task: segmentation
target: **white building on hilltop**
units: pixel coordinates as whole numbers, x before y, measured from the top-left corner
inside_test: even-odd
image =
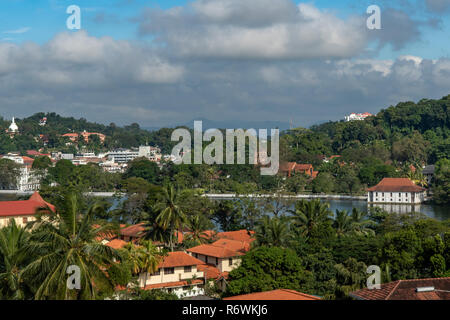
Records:
[[[372,114],[365,112],[367,113],[352,113],[349,115],[344,117],[346,122],[353,121],[360,121],[364,120],[368,117],[373,116]]]

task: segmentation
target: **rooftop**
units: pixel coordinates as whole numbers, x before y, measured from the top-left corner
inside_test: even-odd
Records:
[[[423,279],[403,280],[399,280],[389,283],[381,284],[381,289],[373,289],[371,290],[367,288],[350,293],[350,296],[359,300],[450,300],[450,277],[445,278],[435,278]],[[425,287],[434,287],[424,292],[416,292],[416,288],[423,288]]]
[[[200,260],[195,258],[188,254],[184,252],[179,251],[177,252],[171,252],[167,255],[169,256],[164,257],[163,261],[160,263],[159,268],[168,268],[186,266],[201,265],[205,263]]]
[[[385,178],[379,183],[373,187],[368,189],[368,191],[387,192],[421,192],[425,190],[423,187],[417,186],[414,182],[407,178]]]
[[[37,191],[27,200],[15,201],[0,201],[0,217],[26,216],[35,215],[37,209],[45,207],[49,207],[52,211],[56,210],[54,206],[43,199]]]
[[[262,292],[246,294],[224,298],[223,300],[322,300],[318,297],[302,293],[294,290],[284,289],[279,289],[275,290]]]

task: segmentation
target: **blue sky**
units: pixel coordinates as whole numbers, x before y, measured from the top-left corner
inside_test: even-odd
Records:
[[[322,121],[339,119],[351,112],[375,112],[399,101],[439,98],[450,93],[450,0],[333,0],[321,0],[302,2],[294,0],[6,0],[0,0],[0,115],[7,118],[28,116],[39,111],[53,111],[63,115],[81,117],[104,123],[126,124],[136,122],[148,127],[186,123],[196,118],[232,121],[292,121],[297,125],[305,126]],[[66,27],[66,7],[74,4],[80,6],[82,30],[69,32]],[[366,30],[367,6],[380,5],[382,30]]]
[[[190,1],[182,0],[82,0],[0,0],[1,40],[19,43],[26,41],[33,41],[41,44],[47,42],[57,33],[66,31],[65,22],[68,16],[65,11],[70,4],[77,4],[82,10],[82,29],[87,31],[91,36],[108,36],[118,39],[137,40],[144,41],[148,40],[138,35],[137,24],[133,21],[145,7],[166,9],[178,6],[184,6]],[[439,16],[441,26],[437,29],[426,27],[422,28],[422,40],[412,43],[400,50],[393,51],[389,46],[380,51],[378,56],[383,59],[390,59],[400,55],[417,55],[425,58],[436,59],[450,54],[450,15]],[[393,1],[318,0],[303,2],[312,3],[317,7],[334,13],[338,16],[344,18],[353,15],[362,15],[370,4],[378,4],[381,8],[388,7],[403,9],[414,18],[424,21],[436,16],[423,9],[424,5],[422,0],[409,1],[412,5],[402,5],[403,1]],[[96,21],[96,17],[104,17],[104,21],[100,23]]]

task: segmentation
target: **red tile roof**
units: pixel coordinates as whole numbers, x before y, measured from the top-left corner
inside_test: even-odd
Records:
[[[253,231],[241,230],[237,230],[239,231],[221,232],[217,233],[217,238],[221,239],[225,238],[226,239],[251,242],[255,240],[255,239],[251,237],[253,236],[255,232]]]
[[[108,246],[114,249],[120,249],[124,247],[124,246],[128,243],[124,241],[119,239],[114,239],[112,240],[106,244]]]
[[[421,192],[425,190],[425,189],[414,184],[414,182],[407,178],[384,178],[379,184],[373,187],[368,189],[368,191],[387,192]]]
[[[218,240],[211,244],[214,246],[223,247],[233,251],[240,252],[244,253],[250,250],[250,242],[244,241],[231,240],[229,239],[224,238]]]
[[[204,262],[200,260],[195,258],[188,254],[184,252],[179,251],[177,252],[171,252],[167,255],[169,256],[164,257],[163,261],[160,263],[159,268],[167,268],[176,267],[187,266],[200,265],[204,264]]]
[[[248,294],[229,297],[222,299],[225,300],[322,300],[318,297],[314,296],[295,291],[296,290],[280,289],[275,290]]]
[[[148,290],[162,288],[173,288],[191,285],[202,284],[203,284],[203,280],[199,279],[194,279],[190,281],[182,281],[163,283],[153,284],[145,286],[144,290]]]
[[[131,237],[140,237],[144,231],[145,230],[144,223],[140,223],[138,224],[129,226],[121,229],[120,232],[121,235]]]
[[[221,275],[221,274],[220,270],[216,267],[212,265],[207,264],[197,265],[197,270],[204,273],[207,279],[218,279]]]
[[[189,252],[195,253],[203,255],[208,256],[219,258],[226,258],[239,256],[244,255],[244,253],[228,249],[224,247],[217,246],[209,244],[203,244],[186,250]]]
[[[365,300],[450,300],[450,277],[445,278],[435,278],[423,279],[403,280],[399,280],[389,283],[381,284],[381,289],[376,289],[370,290],[367,288],[356,291],[351,293],[350,296],[356,299]],[[434,287],[435,291],[425,292],[416,292],[417,287]]]
[[[35,215],[37,209],[48,206],[54,213],[56,209],[54,206],[50,204],[43,200],[43,199],[37,191],[27,200],[17,201],[0,201],[0,217],[4,217],[25,216]]]

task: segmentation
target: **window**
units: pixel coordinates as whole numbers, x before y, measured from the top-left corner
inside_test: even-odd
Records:
[[[229,266],[232,266],[233,264],[233,259],[231,258],[229,258]]]
[[[192,266],[185,266],[184,268],[184,272],[187,273],[193,272],[192,271]]]
[[[156,276],[160,275],[160,269],[158,269],[155,273],[151,274]]]
[[[197,258],[198,258],[198,254],[196,253],[194,253],[194,257]]]
[[[217,257],[216,258],[216,265],[220,264],[219,263],[219,261]]]
[[[164,268],[164,274],[174,274],[174,268]]]
[[[401,193],[399,193],[399,197],[401,197]]]

